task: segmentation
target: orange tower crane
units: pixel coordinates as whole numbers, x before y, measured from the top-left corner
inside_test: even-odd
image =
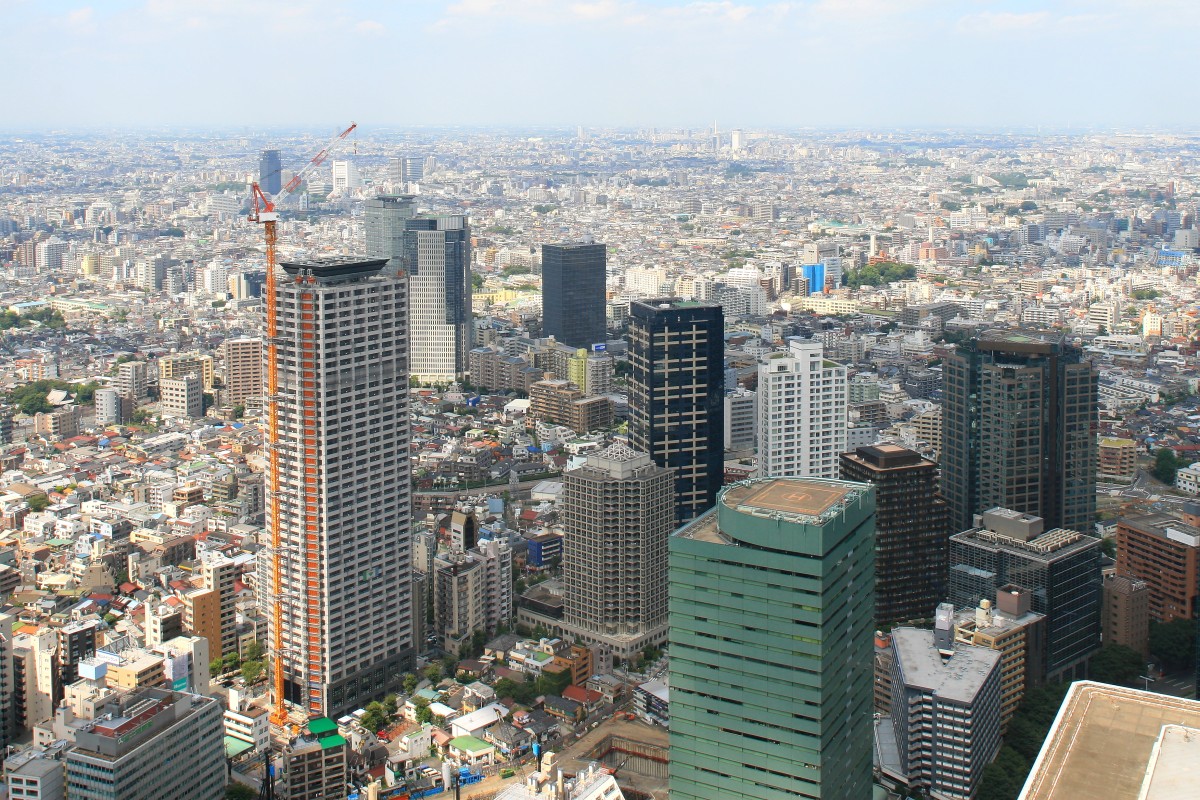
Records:
[[[325,161],[333,151],[357,126],[352,122],[349,127],[336,136],[273,197],[268,197],[256,182],[252,184],[253,207],[249,220],[264,225],[266,244],[266,279],[264,288],[266,316],[267,364],[267,413],[268,419],[267,446],[269,457],[268,481],[270,494],[269,515],[272,567],[272,642],[271,662],[273,683],[272,712],[270,720],[273,725],[282,726],[287,722],[283,660],[283,595],[281,569],[282,547],[279,519],[279,486],[277,340],[277,314],[275,302],[275,289],[277,258],[277,224],[280,217],[275,205],[298,188],[308,174]],[[315,496],[309,496],[306,501],[315,503]],[[310,626],[317,620],[308,620]],[[307,639],[312,640],[312,632]]]

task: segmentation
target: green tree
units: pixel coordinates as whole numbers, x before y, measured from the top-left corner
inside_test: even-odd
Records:
[[[442,668],[440,662],[435,662],[426,667],[424,673],[426,679],[431,683],[436,685],[442,679]]]
[[[1128,647],[1117,644],[1103,646],[1089,664],[1090,679],[1105,683],[1126,686],[1133,686],[1145,668],[1145,663],[1141,654]]]
[[[880,262],[875,264],[869,264],[857,270],[850,271],[847,275],[847,282],[850,287],[855,289],[865,286],[881,286],[892,282],[912,279],[916,274],[916,268],[911,265],[900,264],[895,262]]]
[[[245,658],[248,660],[262,660],[265,650],[261,642],[255,640],[246,645],[245,650]]]
[[[1015,800],[1023,786],[1024,778],[1029,769],[1029,763],[1011,747],[1004,746],[993,763],[987,766],[984,770],[976,800]]]
[[[403,690],[406,695],[410,695],[415,691],[419,681],[416,675],[412,673],[406,673],[403,677]]]
[[[374,733],[384,728],[388,725],[389,719],[385,706],[379,702],[375,701],[367,704],[365,710],[366,712],[359,722],[368,730]]]
[[[247,684],[253,684],[259,681],[265,673],[264,665],[262,661],[252,660],[247,660],[241,664],[241,673],[243,678]]]
[[[214,676],[221,674],[224,670],[224,663],[222,659],[218,657],[211,661],[209,666],[211,675]]]
[[[1186,462],[1181,461],[1170,448],[1164,447],[1156,450],[1154,463],[1151,469],[1152,475],[1158,480],[1166,484],[1173,486],[1177,470],[1182,466],[1186,466]]]
[[[29,495],[24,501],[33,513],[39,513],[45,510],[50,504],[48,497],[44,494]]]
[[[1195,620],[1178,619],[1167,623],[1151,623],[1149,633],[1150,651],[1162,661],[1164,667],[1171,671],[1188,669],[1194,663],[1196,626]]]
[[[1115,537],[1103,537],[1101,540],[1101,549],[1103,554],[1108,557],[1115,559],[1116,557],[1117,546]]]
[[[250,787],[244,784],[236,783],[230,783],[227,787],[225,794],[225,800],[256,800],[258,794]]]

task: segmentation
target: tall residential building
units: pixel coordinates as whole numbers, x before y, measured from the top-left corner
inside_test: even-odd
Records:
[[[1161,623],[1182,619],[1195,619],[1200,611],[1200,528],[1185,523],[1174,515],[1160,513],[1121,518],[1117,525],[1117,574],[1144,582],[1148,590],[1148,613],[1151,620]]]
[[[875,618],[877,626],[888,626],[900,622],[929,618],[946,592],[948,531],[946,505],[937,495],[937,465],[913,451],[889,443],[864,447],[841,455],[841,477],[845,480],[874,484],[876,488],[875,589]]]
[[[346,796],[346,787],[349,776],[348,765],[349,744],[338,732],[338,725],[328,718],[320,717],[309,720],[304,731],[291,739],[283,749],[279,773],[280,778],[275,796],[281,800],[324,800]]]
[[[764,357],[758,368],[758,432],[759,474],[765,477],[807,476],[837,479],[839,472],[839,456],[847,447],[847,375],[845,367],[824,359],[821,341],[792,338],[787,353],[773,353]]]
[[[407,378],[408,339],[406,281],[385,267],[385,259],[341,256],[281,264],[288,277],[277,282],[274,299],[278,310],[277,395],[274,401],[279,443],[278,472],[267,476],[267,531],[280,539],[279,557],[267,562],[280,564],[282,641],[275,641],[274,625],[269,625],[269,648],[283,654],[286,699],[310,714],[339,714],[397,689],[412,657],[409,429]],[[274,585],[273,566],[267,567],[268,586]]]
[[[734,484],[723,491],[715,508],[675,532],[669,540],[670,722],[670,795],[673,800],[721,800],[807,797],[828,800],[859,800],[870,795],[872,779],[872,589],[874,517],[873,489],[867,485],[819,479],[762,479]]]
[[[724,316],[719,305],[696,303],[671,297],[630,303],[629,356],[632,369],[629,381],[630,438],[633,449],[650,454],[656,464],[674,471],[676,520],[680,525],[713,507],[723,482],[724,383]]]
[[[462,378],[469,370],[469,353],[473,346],[472,291],[470,268],[470,231],[466,216],[422,216],[405,220],[402,262],[408,275],[410,311],[409,315],[410,369],[412,376],[424,381],[447,382]],[[392,238],[383,232],[381,242]]]
[[[259,162],[259,186],[269,196],[278,194],[282,187],[281,177],[282,169],[282,164],[280,151],[276,149],[266,149],[261,152]]]
[[[513,605],[512,584],[512,553],[506,539],[487,539],[463,549],[458,547],[433,558],[430,573],[433,595],[433,623],[442,640],[441,646],[449,652],[455,652],[469,644],[475,632],[484,632],[490,635],[511,622]]]
[[[937,609],[934,631],[900,627],[892,631],[893,661],[891,723],[900,771],[909,787],[946,800],[969,800],[978,788],[985,768],[996,757],[1001,745],[1001,653],[985,648],[953,641],[953,607],[945,603]]]
[[[122,396],[130,398],[136,402],[142,400],[146,395],[148,382],[147,377],[147,363],[142,361],[127,361],[119,364],[117,368],[117,377],[115,383],[115,387]]]
[[[250,398],[260,398],[264,391],[263,371],[264,367],[264,355],[263,340],[255,338],[235,338],[224,341],[225,402],[231,405],[245,405]]]
[[[122,693],[99,710],[97,717],[75,733],[75,747],[66,753],[67,791],[72,800],[156,800],[168,797],[220,800],[224,795],[227,775],[221,702],[212,698],[154,688],[145,688]]]
[[[586,348],[606,342],[606,245],[592,241],[589,236],[579,243],[543,244],[542,249],[542,289],[543,335],[552,336],[571,347]]]
[[[949,600],[959,609],[975,609],[981,600],[995,598],[999,589],[1009,586],[1027,591],[1032,598],[1032,610],[1046,616],[1046,654],[1043,672],[1050,680],[1069,679],[1081,675],[1087,662],[1100,646],[1100,604],[1101,598],[1100,539],[1067,529],[1045,530],[1041,518],[1004,509],[993,509],[982,514],[982,526],[950,536]]]
[[[565,588],[564,621],[582,642],[608,644],[619,658],[630,658],[649,646],[662,644],[666,637],[667,609],[667,540],[674,526],[673,480],[670,471],[654,464],[650,456],[615,443],[601,452],[590,454],[585,465],[564,474],[564,510],[563,573]]]
[[[130,404],[128,400],[122,397],[118,390],[110,388],[96,390],[94,394],[96,424],[102,426],[124,423],[125,419],[125,407]]]
[[[205,589],[217,591],[220,610],[220,645],[212,649],[213,656],[238,653],[238,644],[236,614],[236,598],[235,583],[238,577],[238,563],[220,551],[205,551],[202,555],[198,567],[203,578]]]
[[[971,528],[973,515],[997,506],[1043,517],[1047,527],[1089,531],[1094,520],[1097,448],[1094,430],[1097,419],[1098,376],[1091,364],[1083,359],[1082,351],[1066,343],[1065,334],[1023,331],[989,331],[946,357],[943,416],[942,493],[949,505],[952,530]]]

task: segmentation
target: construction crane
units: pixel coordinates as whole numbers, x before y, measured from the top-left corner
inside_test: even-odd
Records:
[[[297,189],[311,171],[320,166],[357,126],[353,121],[349,127],[334,137],[274,196],[268,198],[257,182],[252,184],[253,207],[248,220],[263,225],[266,239],[266,277],[264,290],[266,315],[268,443],[272,566],[272,653],[273,701],[270,723],[282,728],[287,722],[288,716],[285,703],[285,682],[283,665],[282,608],[283,600],[281,560],[282,547],[279,520],[279,474],[277,380],[277,315],[275,301],[275,289],[277,258],[277,225],[279,217],[276,205]]]

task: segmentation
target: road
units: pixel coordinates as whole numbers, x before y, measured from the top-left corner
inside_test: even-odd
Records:
[[[1148,502],[1163,503],[1169,505],[1178,505],[1189,502],[1194,502],[1196,498],[1167,494],[1168,488],[1149,477],[1144,470],[1139,469],[1133,482],[1126,484],[1103,482],[1097,482],[1097,493],[1107,495]]]

